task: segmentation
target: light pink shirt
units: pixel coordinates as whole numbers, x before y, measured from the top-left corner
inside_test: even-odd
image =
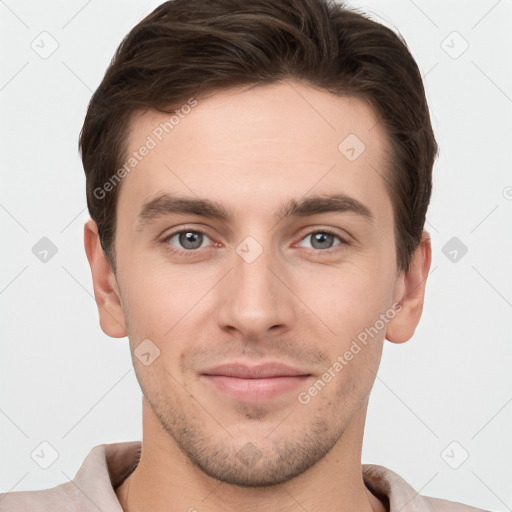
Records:
[[[72,480],[50,489],[34,491],[21,491],[0,494],[0,512],[99,512],[123,512],[114,490],[120,485],[135,468],[139,462],[141,447],[141,441],[97,445],[93,448]],[[366,464],[362,466],[363,478],[367,487],[373,490],[375,494],[388,496],[391,512],[483,512],[482,510],[454,502],[421,496],[397,474],[382,466]]]

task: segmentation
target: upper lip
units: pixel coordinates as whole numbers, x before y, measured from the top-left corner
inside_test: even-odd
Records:
[[[278,362],[269,362],[264,364],[254,365],[250,365],[239,363],[230,363],[217,366],[202,372],[203,375],[216,376],[224,376],[249,379],[259,379],[276,377],[295,376],[302,376],[311,375],[307,372]]]

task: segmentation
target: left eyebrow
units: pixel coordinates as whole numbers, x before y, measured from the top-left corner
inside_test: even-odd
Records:
[[[374,221],[374,216],[369,208],[356,199],[344,194],[335,194],[331,195],[310,197],[299,201],[292,199],[281,210],[280,216],[284,218],[294,216],[302,217],[312,215],[326,213],[342,213],[349,212],[354,213],[370,221]]]
[[[160,218],[175,214],[189,214],[221,220],[225,222],[232,222],[234,215],[220,203],[209,199],[188,197],[164,193],[144,203],[137,217],[139,228]],[[356,199],[344,194],[334,194],[330,195],[309,197],[298,201],[294,199],[289,200],[275,216],[279,218],[302,217],[325,213],[353,213],[373,222],[374,216],[369,208]]]

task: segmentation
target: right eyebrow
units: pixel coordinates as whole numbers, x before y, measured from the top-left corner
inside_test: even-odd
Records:
[[[137,217],[139,226],[141,227],[158,219],[173,214],[191,214],[209,218],[214,218],[228,222],[232,220],[232,215],[219,203],[207,199],[186,197],[165,193],[153,198],[145,203]]]

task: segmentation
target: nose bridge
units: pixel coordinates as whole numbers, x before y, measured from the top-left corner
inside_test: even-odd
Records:
[[[225,327],[233,327],[239,330],[247,337],[258,337],[274,326],[289,326],[293,320],[293,312],[290,297],[286,296],[287,290],[274,273],[279,274],[279,260],[273,249],[269,240],[264,244],[260,244],[253,236],[247,236],[236,248],[233,255],[233,270],[228,274],[229,284],[226,288],[227,295],[220,306],[219,321]]]

